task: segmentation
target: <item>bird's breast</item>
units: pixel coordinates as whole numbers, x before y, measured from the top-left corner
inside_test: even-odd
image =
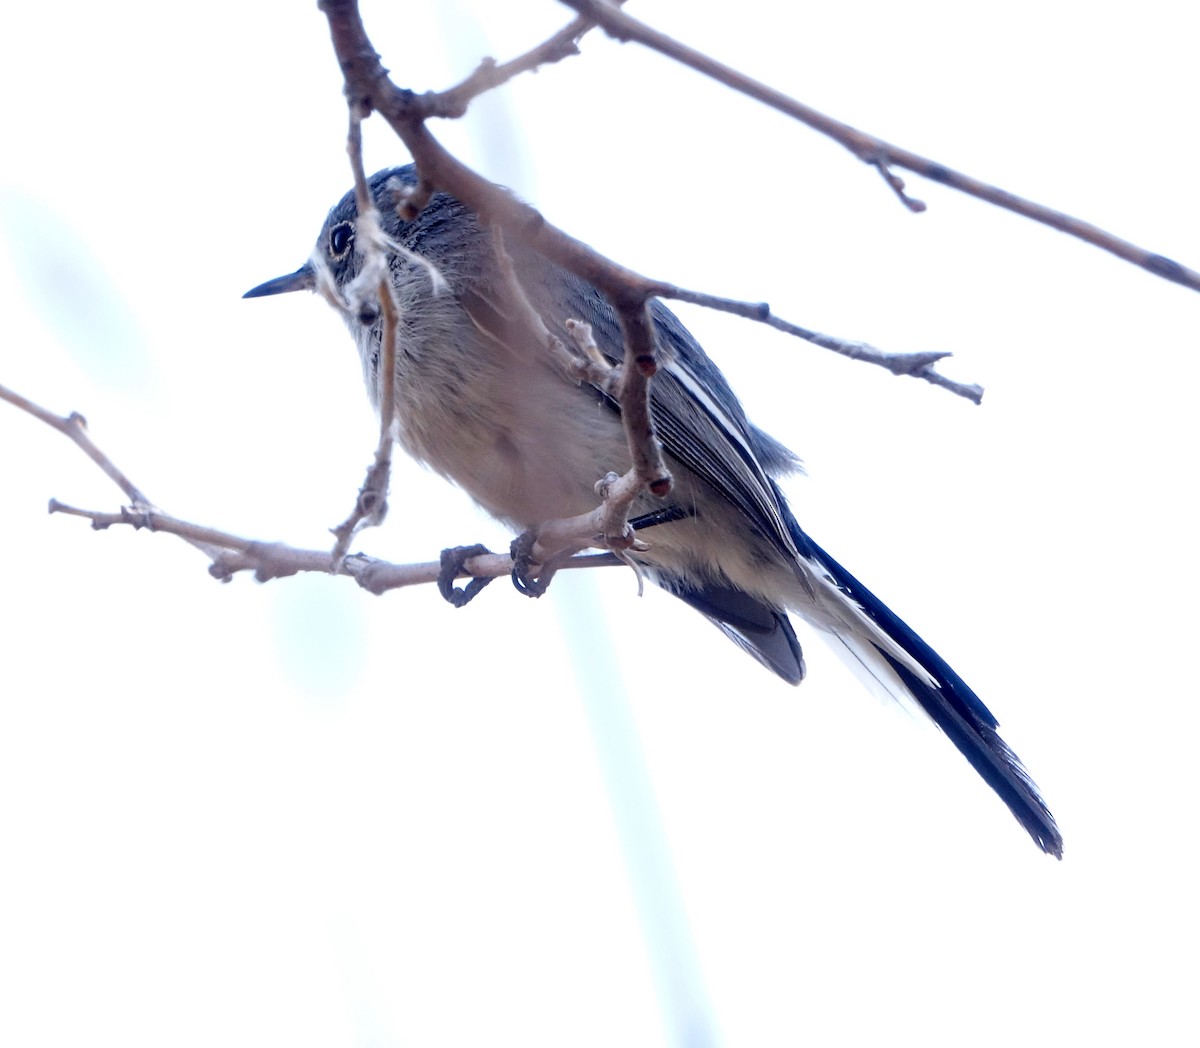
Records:
[[[588,512],[598,504],[593,485],[608,471],[624,472],[630,461],[619,415],[590,388],[576,384],[548,359],[534,354],[516,355],[495,342],[482,342],[474,330],[460,327],[441,342],[406,343],[402,336],[397,359],[396,402],[401,444],[409,454],[459,485],[490,514],[519,528],[530,528],[544,521]]]

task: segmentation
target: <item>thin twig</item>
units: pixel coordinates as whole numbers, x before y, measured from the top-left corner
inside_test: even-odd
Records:
[[[81,415],[59,416],[0,384],[0,398],[71,439],[127,494],[133,504],[114,511],[88,510],[51,498],[48,512],[87,519],[96,530],[122,526],[176,535],[211,558],[210,574],[224,582],[240,571],[251,571],[260,582],[308,571],[352,576],[364,588],[377,594],[400,587],[436,582],[442,567],[439,562],[400,565],[358,554],[347,558],[326,550],[305,550],[282,543],[250,539],[175,517],[155,507],[96,444],[87,436]],[[490,554],[465,560],[460,577],[502,577],[513,570],[512,557]],[[558,567],[571,569],[616,566],[621,562],[607,553],[573,557]]]
[[[923,211],[924,204],[905,195],[904,183],[888,170],[892,167],[904,168],[963,193],[1031,219],[1089,243],[1138,266],[1159,277],[1200,291],[1200,273],[1116,236],[1089,223],[984,182],[928,158],[861,131],[804,104],[692,48],[630,16],[609,0],[560,0],[566,5],[594,21],[617,40],[637,42],[800,121],[844,146],[860,160],[876,168],[909,210]]]
[[[493,309],[487,322],[477,323],[480,333],[493,333],[505,345],[541,346],[573,382],[592,384],[609,396],[618,398],[621,369],[604,358],[595,345],[590,325],[574,318],[565,318],[564,325],[574,341],[574,351],[549,330],[544,319],[531,303],[504,242],[503,229],[497,226],[492,229],[492,247],[496,266],[491,291],[503,306],[503,317]],[[460,294],[461,305],[472,317],[479,297],[465,292]],[[502,330],[491,332],[491,328],[500,326]]]
[[[361,555],[352,555],[344,559],[340,569],[341,573],[354,577],[361,587],[375,594],[381,594],[394,589],[437,582],[441,571],[441,562],[397,564]],[[458,578],[499,578],[511,575],[514,563],[509,555],[489,553],[467,559]],[[572,570],[620,566],[620,561],[610,553],[575,555],[559,566],[560,570]]]
[[[0,398],[42,421],[70,439],[86,453],[122,491],[134,506],[149,507],[152,503],[93,441],[88,433],[84,416],[76,412],[66,416],[58,416],[0,384]]]
[[[978,384],[959,383],[935,371],[935,364],[952,355],[949,351],[923,351],[908,353],[884,351],[863,341],[849,340],[808,329],[777,317],[766,302],[753,303],[711,295],[668,284],[661,284],[656,287],[656,295],[732,314],[764,324],[849,358],[881,366],[894,374],[923,379],[977,404],[981,403],[984,391]]]
[[[357,496],[354,509],[348,518],[331,530],[335,537],[333,556],[336,562],[344,557],[354,536],[363,525],[378,526],[386,516],[391,462],[396,430],[395,405],[395,362],[399,315],[390,268],[380,236],[363,235],[360,239],[367,256],[363,272],[379,272],[375,292],[381,313],[381,341],[377,375],[380,423],[380,432],[374,458]],[[351,101],[347,148],[354,179],[359,226],[363,229],[380,227],[379,216],[370,193],[362,158],[361,107]]]
[[[579,16],[547,40],[514,59],[504,63],[496,63],[494,59],[485,58],[467,78],[453,87],[440,92],[428,92],[422,97],[428,117],[459,118],[465,114],[471,101],[480,95],[505,83],[524,72],[535,71],[542,65],[554,63],[578,54],[578,40],[595,25],[590,19]]]
[[[90,510],[51,499],[49,512],[88,519],[96,531],[121,526],[174,535],[196,545],[202,545],[217,550],[208,572],[221,581],[230,581],[237,572],[250,571],[260,583],[301,573],[319,573],[351,576],[363,588],[377,595],[398,588],[437,582],[441,568],[440,562],[398,564],[359,554],[337,559],[330,551],[298,548],[282,543],[255,540],[177,518],[158,509],[125,507],[115,511]],[[514,561],[508,555],[486,554],[467,559],[458,577],[501,577],[510,575]],[[617,566],[620,562],[612,556],[599,554],[572,557],[558,567],[569,569]]]
[[[637,475],[655,496],[664,497],[671,491],[672,478],[664,463],[661,446],[656,437],[650,401],[650,382],[658,367],[655,328],[646,302],[642,302],[637,308],[627,307],[618,311],[624,344],[624,363],[619,396],[623,424],[629,450]]]
[[[379,270],[380,274],[376,290],[383,316],[379,376],[380,448],[391,446],[394,428],[395,406],[395,369],[398,310],[385,249],[379,238],[369,237],[364,247],[368,258],[364,268]],[[370,192],[362,156],[361,117],[356,106],[351,105],[347,145],[347,151],[353,173],[356,199],[356,209],[361,224],[364,215],[373,215],[377,224],[382,228],[377,209]]]

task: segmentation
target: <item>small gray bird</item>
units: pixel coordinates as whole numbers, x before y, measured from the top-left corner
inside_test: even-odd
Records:
[[[799,465],[793,453],[751,424],[720,371],[674,315],[656,300],[651,308],[663,361],[651,387],[654,419],[675,484],[665,501],[646,494],[634,508],[649,525],[639,532],[650,548],[632,555],[655,582],[701,612],[748,653],[793,685],[805,676],[802,652],[787,613],[795,612],[823,633],[857,671],[897,699],[913,701],[929,715],[999,796],[1042,849],[1061,858],[1062,838],[1030,775],[996,732],[997,721],[971,689],[926,643],[800,528],[775,481]],[[542,345],[514,334],[492,234],[463,203],[438,192],[413,220],[402,219],[399,208],[418,179],[412,165],[378,172],[368,182],[382,221],[384,251],[399,308],[395,387],[398,439],[408,453],[456,483],[499,520],[521,531],[595,509],[597,479],[629,468],[630,458],[617,403],[597,387],[571,379]],[[371,400],[379,406],[382,319],[371,295],[359,293],[370,228],[361,228],[352,191],[330,211],[310,260],[294,273],[266,282],[245,294],[253,298],[309,288],[338,299],[359,351]],[[507,249],[525,294],[550,331],[571,346],[565,322],[572,318],[590,324],[599,350],[615,365],[624,355],[615,311],[595,288],[515,242]]]

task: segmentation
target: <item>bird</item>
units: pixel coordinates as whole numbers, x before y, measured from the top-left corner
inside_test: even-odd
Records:
[[[310,257],[296,271],[253,287],[244,297],[255,298],[303,290],[318,291],[339,308],[357,346],[370,399],[378,411],[383,378],[379,373],[383,319],[373,292],[386,272],[397,307],[394,386],[396,439],[408,454],[459,486],[491,515],[519,532],[595,509],[597,479],[631,465],[617,399],[603,384],[572,377],[513,317],[494,232],[471,209],[447,192],[435,192],[415,208],[416,165],[379,170],[366,181],[375,210],[361,216],[352,190],[329,211]],[[665,500],[645,492],[633,506],[642,544],[627,554],[653,582],[702,614],[741,648],[789,684],[799,684],[807,672],[791,614],[811,624],[874,688],[923,711],[971,764],[1045,853],[1062,858],[1062,836],[1035,782],[999,734],[997,718],[934,649],[801,528],[780,487],[780,479],[799,468],[798,456],[750,422],[727,380],[678,318],[656,298],[649,308],[662,361],[649,389],[654,424],[673,482]],[[624,357],[618,314],[598,289],[519,242],[504,245],[509,267],[546,328],[569,346],[573,323],[589,324],[598,350],[615,367]]]

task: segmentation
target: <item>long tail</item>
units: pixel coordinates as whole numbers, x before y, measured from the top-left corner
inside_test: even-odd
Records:
[[[1007,805],[1018,821],[1044,851],[1061,859],[1063,840],[1053,817],[1023,764],[997,733],[998,722],[981,700],[933,649],[842,566],[817,545],[792,521],[793,536],[803,556],[824,572],[841,593],[852,600],[884,636],[872,638],[873,631],[836,632],[839,639],[873,676],[885,683],[898,681],[909,695],[924,710]],[[924,673],[913,672],[915,663]]]

